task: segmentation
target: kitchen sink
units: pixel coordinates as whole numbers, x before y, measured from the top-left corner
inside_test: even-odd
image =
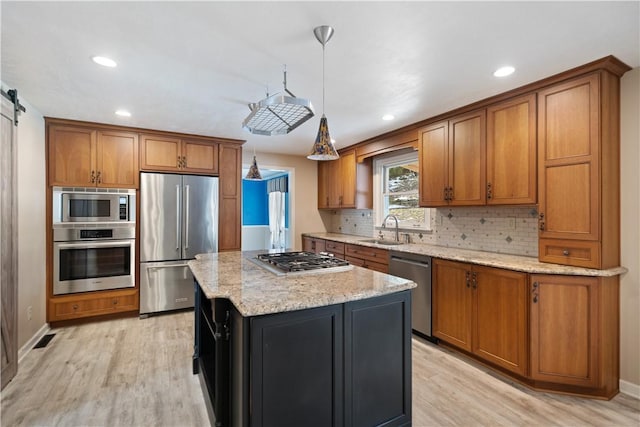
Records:
[[[366,243],[370,243],[382,245],[387,245],[391,246],[398,245],[402,245],[403,243],[404,242],[392,241],[394,240],[374,239],[367,239],[365,240],[360,240],[360,242]]]

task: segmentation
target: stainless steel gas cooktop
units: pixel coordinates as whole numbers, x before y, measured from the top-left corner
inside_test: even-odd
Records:
[[[316,270],[326,270],[334,272],[351,268],[349,262],[334,257],[327,254],[319,254],[308,252],[283,252],[281,253],[272,253],[258,254],[256,257],[262,266],[275,273],[293,273],[310,272]]]

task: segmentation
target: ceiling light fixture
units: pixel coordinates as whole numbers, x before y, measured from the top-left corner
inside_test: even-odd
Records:
[[[94,62],[98,64],[106,67],[110,67],[112,68],[117,66],[117,63],[113,60],[109,58],[101,56],[95,56],[91,58]]]
[[[262,177],[257,164],[255,152],[255,148],[254,150],[253,161],[246,176],[245,177],[246,180],[262,180]]]
[[[122,117],[131,117],[131,113],[129,111],[123,110],[119,110],[115,111],[115,114]]]
[[[316,139],[311,151],[307,157],[312,160],[335,160],[340,157],[331,141],[331,138],[329,132],[327,120],[325,114],[325,45],[331,38],[334,32],[333,28],[325,25],[314,28],[314,34],[317,40],[322,44],[323,52],[323,109],[323,114],[320,123]]]
[[[505,66],[496,70],[493,74],[496,77],[503,77],[507,76],[511,74],[515,71],[515,68],[511,66]]]
[[[254,134],[265,135],[270,136],[287,134],[314,116],[313,106],[309,100],[297,97],[287,89],[286,66],[284,72],[284,94],[276,94],[270,97],[267,92],[267,97],[257,103],[248,104],[251,112],[245,119],[242,124],[243,128]]]
[[[386,121],[390,121],[395,119],[395,116],[391,114],[384,114],[386,115],[382,116],[382,120]]]

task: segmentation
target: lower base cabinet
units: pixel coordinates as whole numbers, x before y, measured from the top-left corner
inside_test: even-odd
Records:
[[[595,277],[532,275],[530,279],[531,283],[531,317],[530,322],[531,344],[531,378],[539,384],[550,383],[561,384],[576,390],[584,389],[585,393],[603,397],[611,397],[618,391],[619,347],[618,329],[619,309],[619,286],[617,277]]]
[[[49,306],[48,317],[48,322],[54,322],[120,313],[123,312],[138,311],[139,307],[138,289],[125,289],[123,290],[101,291],[79,294],[72,294],[50,298],[48,302]]]
[[[433,263],[432,297],[433,301],[433,336],[507,370],[525,376],[528,370],[527,323],[527,274],[451,261],[435,259]]]
[[[219,300],[210,301],[196,297],[196,305],[215,308],[198,309],[207,318],[219,319],[223,323],[204,320],[202,314],[196,317],[196,336],[194,373],[199,373],[214,425],[252,427],[323,426],[411,426],[411,345],[410,290],[394,294],[353,302],[291,312],[244,318],[227,300],[228,321],[220,312]],[[226,342],[214,331],[219,331],[223,337],[227,330],[230,338]],[[220,348],[228,348],[228,362],[223,353]]]

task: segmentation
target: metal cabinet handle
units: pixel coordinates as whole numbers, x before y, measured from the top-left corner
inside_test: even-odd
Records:
[[[95,171],[93,169],[91,172],[91,183],[95,183],[96,181]]]
[[[443,199],[446,201],[450,200],[448,198],[448,191],[447,187],[444,187],[443,190]]]
[[[72,306],[73,310],[77,310],[79,308],[78,304],[75,304]]]
[[[487,199],[492,199],[492,185],[489,181],[487,184]]]
[[[474,272],[472,274],[472,285],[473,289],[477,289],[477,274],[478,273]]]
[[[545,223],[544,219],[545,217],[544,213],[540,213],[539,216],[539,229],[540,231],[544,231],[545,229]]]
[[[101,171],[98,171],[96,177],[96,181],[97,183],[101,183]]]
[[[568,256],[570,255],[570,251],[568,249],[564,249],[562,253],[563,253],[564,256]]]
[[[185,192],[186,196],[185,209],[185,249],[189,249],[189,215],[189,203],[190,185],[185,185]]]
[[[539,289],[539,284],[538,282],[534,282],[532,285],[533,289],[532,291],[533,297],[533,303],[537,303],[539,298],[539,293],[538,295]]]
[[[175,250],[178,251],[180,248],[180,186],[176,184],[176,246]]]
[[[470,288],[470,272],[468,271],[465,272],[466,286],[468,288]]]

